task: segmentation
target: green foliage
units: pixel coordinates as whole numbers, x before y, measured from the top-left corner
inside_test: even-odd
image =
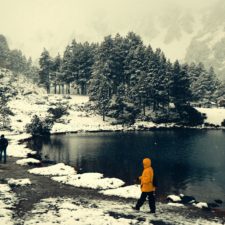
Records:
[[[179,114],[180,118],[179,123],[183,125],[192,126],[202,125],[204,123],[204,119],[206,118],[203,114],[199,112],[194,108],[189,105],[182,105],[177,107],[177,111]]]
[[[30,123],[26,125],[26,132],[31,134],[33,136],[46,136],[50,135],[50,131],[51,131],[53,124],[53,122],[51,118],[40,119],[36,114],[32,119]]]
[[[40,69],[39,72],[39,83],[45,87],[48,93],[50,93],[50,76],[53,64],[53,63],[48,51],[45,49],[44,49],[39,60]]]
[[[149,119],[153,122],[158,124],[163,123],[176,123],[180,121],[180,117],[178,113],[175,109],[171,109],[167,110],[158,110],[151,113],[150,118],[152,119]]]
[[[55,121],[65,115],[66,115],[70,114],[68,112],[68,108],[67,104],[66,106],[60,103],[58,103],[54,108],[52,107],[48,109],[48,113],[50,113],[52,120]]]
[[[16,49],[10,50],[6,39],[3,35],[0,35],[0,67],[2,67],[10,70],[16,73],[22,73],[32,80],[35,81],[37,80],[37,75],[38,75],[36,67],[32,65],[32,61],[31,58],[27,59],[22,53],[21,51]]]

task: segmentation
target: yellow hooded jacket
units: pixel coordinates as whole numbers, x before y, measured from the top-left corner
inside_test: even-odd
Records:
[[[142,177],[141,175],[139,178],[141,182],[141,191],[144,192],[151,192],[155,191],[156,188],[153,185],[153,180],[154,172],[152,167],[151,166],[151,160],[149,158],[145,158],[143,161],[143,165],[144,169],[142,173]]]

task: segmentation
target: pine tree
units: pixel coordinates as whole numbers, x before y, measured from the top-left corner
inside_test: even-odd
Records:
[[[10,52],[6,38],[2,35],[0,35],[0,67],[7,68],[8,68],[8,67],[9,61],[8,63],[9,52]]]
[[[170,88],[171,98],[175,105],[176,106],[180,106],[188,104],[191,99],[190,84],[188,74],[188,67],[187,65],[181,66],[177,60],[174,64],[173,69],[173,71],[171,79]]]
[[[126,91],[129,98],[133,101],[138,101],[139,97],[138,89],[137,86],[136,86],[144,72],[145,72],[146,63],[145,62],[145,51],[146,49],[140,37],[131,31],[125,38],[125,42],[127,46],[127,53],[126,57],[124,61],[124,72],[125,82],[127,89]]]
[[[50,75],[50,83],[54,85],[54,92],[56,95],[57,91],[57,84],[61,83],[60,82],[61,76],[60,78],[61,72],[61,68],[62,60],[59,54],[52,60],[52,63]]]
[[[49,52],[45,49],[44,49],[39,60],[40,69],[39,72],[39,83],[43,85],[46,89],[48,94],[49,92],[50,94],[50,76],[52,65],[52,61],[50,57]]]

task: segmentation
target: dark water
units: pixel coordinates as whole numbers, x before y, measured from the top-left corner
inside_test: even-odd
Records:
[[[40,151],[42,158],[48,158],[57,162],[63,162],[75,167],[80,172],[98,172],[102,173],[107,177],[116,177],[122,179],[128,184],[132,184],[137,176],[141,174],[142,168],[142,159],[146,157],[151,157],[153,166],[158,177],[160,187],[159,192],[162,196],[173,193],[182,193],[195,196],[200,201],[212,201],[219,198],[225,202],[225,132],[220,130],[212,130],[208,131],[202,130],[191,130],[169,130],[126,133],[92,133],[61,135],[55,135],[47,140],[43,140],[37,139],[30,142],[34,149]]]

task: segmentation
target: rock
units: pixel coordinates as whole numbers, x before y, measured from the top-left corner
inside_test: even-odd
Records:
[[[181,203],[186,204],[191,204],[196,203],[196,199],[192,196],[182,196],[181,199]]]
[[[214,201],[218,204],[222,204],[224,202],[222,200],[218,199],[217,199]]]
[[[33,92],[31,91],[27,91],[29,92],[24,92],[23,94],[24,96],[33,94]]]
[[[46,103],[47,102],[43,101],[39,100],[41,101],[36,101],[35,104],[40,105],[45,105]]]
[[[215,208],[219,207],[219,205],[215,203],[208,203],[208,207],[211,208]]]

